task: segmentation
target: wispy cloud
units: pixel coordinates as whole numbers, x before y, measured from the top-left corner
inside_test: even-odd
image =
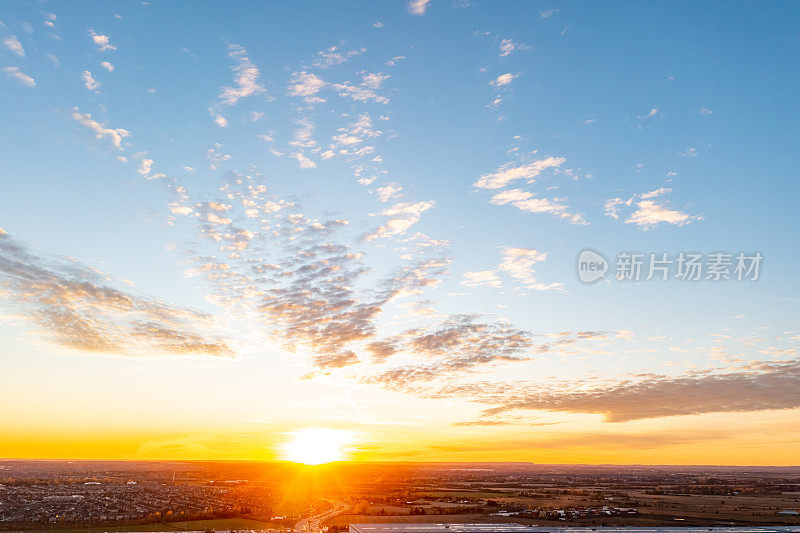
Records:
[[[510,84],[514,79],[518,77],[518,74],[507,73],[498,76],[489,84],[497,87],[501,87]]]
[[[113,278],[70,258],[48,257],[35,253],[4,232],[0,232],[0,289],[4,304],[11,307],[24,322],[34,325],[38,336],[50,343],[85,352],[97,352],[121,355],[187,355],[232,356],[234,350],[212,333],[213,327],[209,316],[190,309],[171,305],[159,300],[137,295],[113,286]]]
[[[461,285],[469,287],[500,287],[502,284],[501,280],[498,278],[496,270],[489,270],[485,271],[473,271],[463,273],[463,278]]]
[[[659,109],[656,107],[652,107],[646,114],[637,116],[638,119],[643,120],[649,119],[655,117],[659,114]]]
[[[235,62],[231,68],[234,73],[234,85],[223,87],[219,95],[219,100],[211,110],[212,116],[217,124],[223,127],[227,126],[227,119],[221,115],[220,107],[225,106],[235,106],[241,99],[254,96],[265,92],[265,88],[259,81],[260,71],[250,60],[244,47],[231,43],[228,47],[228,56]]]
[[[541,174],[542,171],[551,168],[557,168],[565,162],[565,157],[550,157],[524,164],[506,163],[491,173],[482,175],[474,185],[475,187],[483,189],[498,189],[506,186],[514,181],[522,179],[532,180]]]
[[[36,84],[34,78],[21,71],[18,67],[9,66],[7,67],[3,67],[3,71],[5,75],[9,78],[14,80],[23,85],[29,87],[34,87]]]
[[[215,143],[215,145],[209,148],[206,152],[206,157],[209,163],[210,170],[215,170],[220,167],[222,163],[231,159],[231,154],[226,154],[221,152],[222,146],[220,143]]]
[[[124,129],[118,128],[117,129],[109,128],[93,119],[90,113],[81,113],[77,107],[73,109],[72,118],[85,127],[93,131],[98,139],[106,137],[110,140],[113,146],[123,151],[122,140],[130,135],[130,132]]]
[[[625,223],[637,225],[643,229],[647,230],[663,224],[682,226],[703,219],[698,215],[691,215],[687,213],[669,208],[653,199],[669,193],[672,190],[664,187],[644,193],[634,195],[626,199],[617,197],[607,200],[604,205],[606,215],[617,220],[620,216],[620,210],[624,208],[631,211]]]
[[[415,15],[420,16],[424,15],[430,3],[430,0],[410,0],[408,3],[408,10],[411,14]]]
[[[22,45],[15,35],[11,35],[3,39],[3,43],[4,47],[16,55],[20,57],[25,57],[26,54]]]
[[[531,49],[528,45],[516,42],[511,39],[502,39],[499,45],[499,51],[501,57],[505,57],[517,51],[526,50]]]
[[[547,259],[547,254],[533,249],[506,246],[502,248],[503,254],[503,259],[498,268],[521,282],[525,288],[536,290],[559,290],[563,289],[563,283],[541,283],[536,279],[534,265]]]
[[[609,422],[622,422],[641,419],[719,412],[737,412],[800,408],[800,361],[792,360],[754,364],[748,371],[706,373],[692,372],[677,376],[650,376],[607,387],[598,387],[582,391],[568,392],[552,390],[527,393],[520,389],[511,394],[506,390],[501,393],[504,399],[497,398],[498,405],[487,409],[485,413],[491,416],[517,410],[537,410],[600,414]]]
[[[366,50],[365,48],[346,50],[342,50],[337,46],[333,46],[325,50],[318,52],[312,64],[318,68],[326,69],[346,62],[353,57],[363,54]]]
[[[530,192],[519,189],[509,189],[496,194],[490,199],[490,203],[494,205],[504,205],[509,204],[524,212],[535,213],[548,213],[567,220],[571,223],[581,225],[585,225],[586,221],[583,215],[579,213],[573,213],[568,210],[568,206],[564,204],[558,199],[537,198]]]
[[[493,172],[481,176],[472,186],[480,189],[493,190],[501,189],[518,180],[527,180],[528,184],[533,184],[543,171],[550,169],[557,169],[565,162],[565,158],[553,156],[527,163],[505,163]],[[574,224],[587,224],[582,214],[570,212],[568,206],[559,198],[548,199],[536,197],[532,192],[517,188],[503,190],[494,194],[490,200],[492,205],[504,205],[509,204],[522,211],[533,213],[549,213],[565,219]]]
[[[396,236],[404,233],[420,220],[422,213],[434,207],[434,202],[428,201],[421,201],[416,203],[406,202],[400,202],[374,215],[388,217],[387,221],[373,232],[365,236],[367,241],[379,238],[384,238]]]
[[[360,84],[354,85],[348,81],[341,83],[333,84],[333,88],[337,91],[340,96],[361,102],[374,101],[381,104],[385,104],[389,102],[388,97],[378,94],[376,90],[380,89],[383,83],[389,76],[378,73],[365,73],[362,74],[362,80]]]
[[[87,90],[94,91],[100,87],[100,83],[95,80],[91,72],[87,70],[81,74],[81,78]]]

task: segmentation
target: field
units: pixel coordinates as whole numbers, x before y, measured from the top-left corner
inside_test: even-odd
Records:
[[[260,530],[279,529],[285,526],[272,522],[240,518],[230,519],[182,521],[162,523],[122,526],[112,526],[81,528],[61,528],[30,530],[12,530],[8,533],[13,533],[17,531],[21,533],[42,533],[48,531],[52,531],[60,533],[107,533],[142,532],[168,532],[191,531],[201,531]]]

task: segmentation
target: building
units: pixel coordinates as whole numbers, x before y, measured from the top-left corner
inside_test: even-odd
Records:
[[[463,524],[458,523],[450,524],[422,523],[373,523],[369,524],[350,524],[348,533],[531,533],[532,527],[527,525],[507,523]]]

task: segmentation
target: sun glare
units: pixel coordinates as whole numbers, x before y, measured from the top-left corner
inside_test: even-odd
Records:
[[[289,461],[311,465],[316,465],[346,459],[345,447],[352,442],[353,436],[351,432],[339,429],[315,428],[307,428],[289,433],[291,439],[283,445],[282,454],[283,458]]]

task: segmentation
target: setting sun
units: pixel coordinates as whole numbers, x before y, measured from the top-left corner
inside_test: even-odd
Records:
[[[316,465],[345,459],[346,454],[344,449],[353,439],[352,433],[346,430],[322,428],[308,428],[289,433],[292,438],[282,446],[282,457],[288,461],[312,465]]]

